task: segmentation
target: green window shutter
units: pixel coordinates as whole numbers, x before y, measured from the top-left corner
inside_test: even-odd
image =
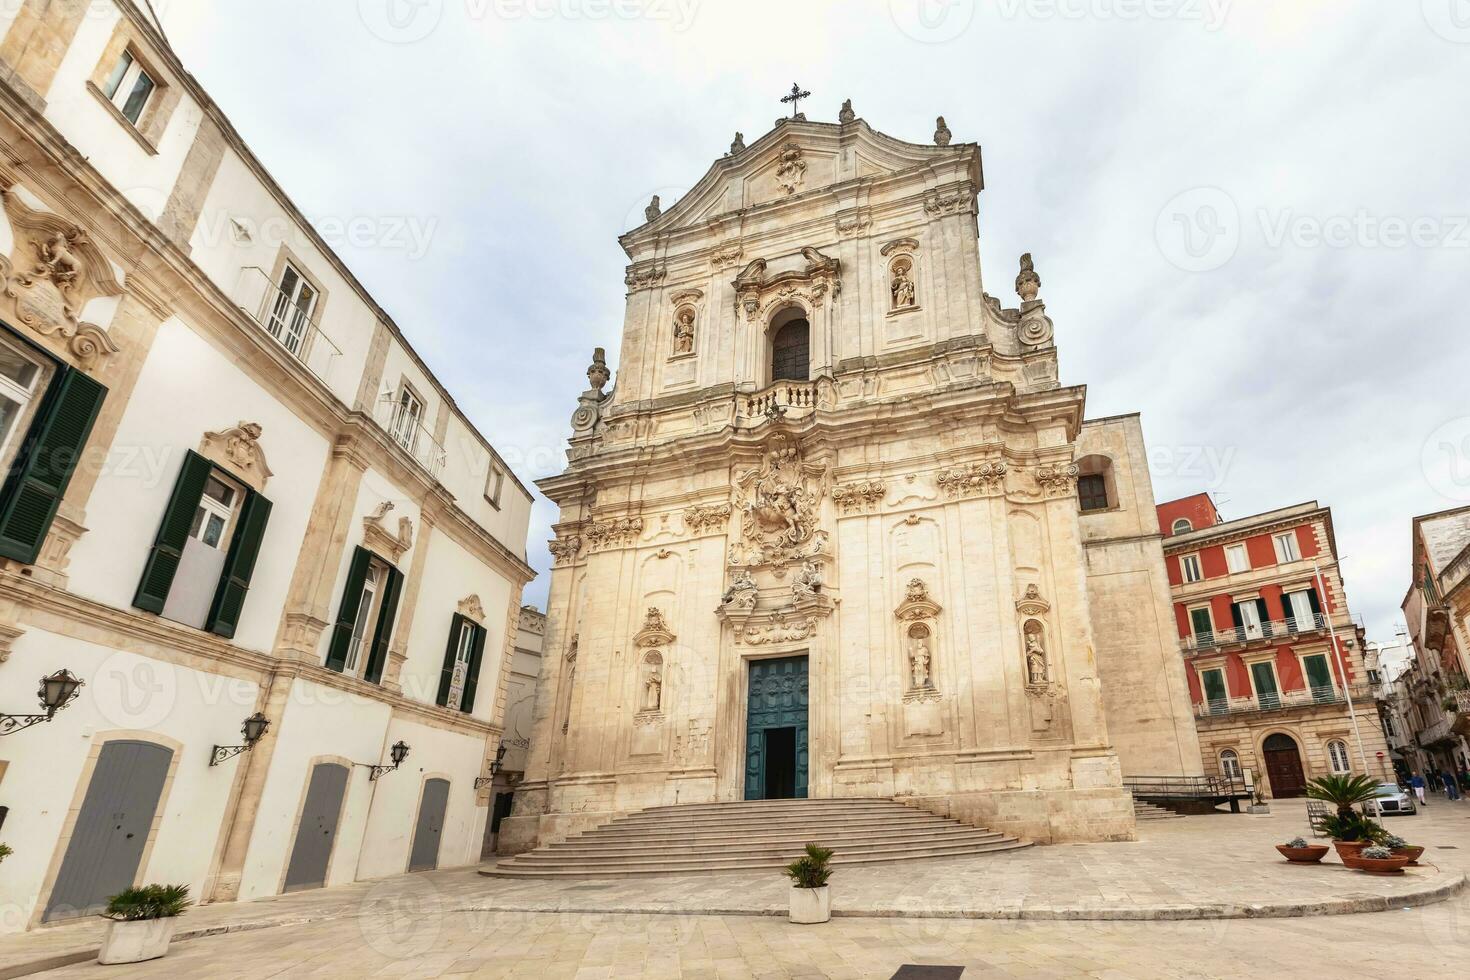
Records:
[[[469,713],[473,710],[479,675],[487,633],[484,627],[476,625],[474,629],[473,643],[470,660],[461,700],[461,711]]]
[[[441,672],[441,676],[435,703],[440,706],[447,706],[452,682],[453,671],[458,645],[458,640],[464,619],[462,615],[456,612],[453,616],[449,633],[448,642]]]
[[[387,566],[385,583],[371,649],[371,654],[363,677],[371,683],[379,683],[387,660],[388,647],[391,637],[403,581],[403,574],[391,566]]]
[[[188,450],[144,568],[133,602],[133,606],[155,613],[162,613],[197,508],[202,497],[205,482],[213,468],[210,462],[193,451]]]
[[[227,638],[233,637],[241,614],[272,506],[269,500],[252,491],[247,491],[238,520],[237,529],[231,544],[205,627],[209,631]]]
[[[108,390],[79,370],[63,368],[49,386],[0,496],[0,555],[30,565],[36,559]]]
[[[332,670],[340,672],[344,670],[353,628],[357,615],[372,553],[360,546],[354,550],[344,587],[325,666]]]

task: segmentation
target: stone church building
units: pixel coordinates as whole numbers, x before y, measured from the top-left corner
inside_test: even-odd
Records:
[[[1200,754],[1176,638],[1152,490],[1137,416],[1085,421],[1085,387],[1059,383],[1056,341],[1030,255],[1021,258],[1013,309],[983,288],[976,206],[983,185],[979,145],[953,142],[941,118],[932,146],[907,143],[876,132],[845,105],[836,125],[789,117],[747,147],[740,136],[686,195],[625,235],[627,302],[616,384],[599,349],[574,416],[566,471],[539,484],[559,507],[543,666],[526,774],[500,840],[511,853],[649,806],[772,798],[886,797],[1037,841],[1130,839],[1135,818],[1123,776],[1199,774]]]

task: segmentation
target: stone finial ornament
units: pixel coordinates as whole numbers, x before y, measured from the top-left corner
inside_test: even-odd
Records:
[[[735,155],[745,150],[746,146],[742,132],[736,131],[729,150],[730,155]]]
[[[592,362],[589,366],[586,373],[592,390],[601,395],[605,386],[610,378],[610,373],[607,367],[604,348],[598,347],[594,349]]]
[[[1024,253],[1020,259],[1020,270],[1015,281],[1015,289],[1022,300],[1028,302],[1036,299],[1041,283],[1040,279],[1034,268],[1031,253]]]
[[[652,196],[649,205],[645,207],[644,212],[646,221],[651,222],[657,219],[661,213],[660,196],[656,194]]]
[[[853,109],[851,99],[846,99],[843,102],[838,115],[838,120],[840,124],[846,125],[855,121],[856,115]]]
[[[950,144],[952,136],[952,132],[947,126],[943,116],[938,116],[936,120],[936,128],[933,138],[936,145],[942,146],[946,146]]]

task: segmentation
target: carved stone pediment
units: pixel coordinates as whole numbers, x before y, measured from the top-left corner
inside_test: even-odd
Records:
[[[475,622],[483,624],[485,613],[478,594],[469,594],[457,604],[457,611],[463,616]]]
[[[88,370],[99,360],[119,350],[103,329],[79,319],[84,306],[93,298],[120,295],[123,291],[108,261],[83,229],[59,215],[31,209],[12,188],[0,190],[0,198],[14,233],[14,247],[9,258],[0,257],[0,277],[5,297],[14,303],[14,318],[38,334],[51,339]]]
[[[839,295],[841,288],[841,261],[809,246],[801,248],[799,257],[789,256],[777,260],[753,259],[733,281],[738,310],[743,310],[747,320],[756,321],[775,304],[801,298],[813,307],[820,307],[827,297]]]
[[[670,629],[659,607],[648,607],[642,628],[634,635],[633,640],[636,647],[655,647],[667,645],[675,641],[677,637]]]
[[[1035,584],[1030,584],[1026,588],[1021,598],[1016,601],[1016,607],[1019,613],[1024,616],[1039,616],[1049,611],[1050,607],[1049,602],[1042,597],[1038,588]]]
[[[364,537],[364,546],[373,551],[389,559],[396,564],[413,544],[413,522],[408,516],[399,518],[396,536],[383,525],[384,519],[389,511],[393,509],[393,501],[385,501],[363,519]]]
[[[914,621],[934,618],[943,608],[931,598],[926,582],[917,577],[910,580],[907,584],[904,598],[895,609],[895,616],[901,621]]]
[[[259,424],[242,420],[235,426],[219,432],[209,431],[204,434],[198,449],[199,454],[218,464],[257,491],[262,491],[273,473],[267,464],[264,450],[259,441],[263,430]]]

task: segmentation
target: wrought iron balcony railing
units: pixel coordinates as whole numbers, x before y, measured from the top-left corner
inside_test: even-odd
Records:
[[[1306,618],[1289,617],[1280,621],[1271,621],[1252,626],[1233,627],[1202,633],[1181,638],[1181,646],[1187,652],[1215,650],[1236,646],[1247,646],[1259,642],[1287,640],[1294,637],[1322,632],[1327,629],[1326,617],[1321,614],[1312,614]]]
[[[1265,693],[1249,697],[1214,699],[1194,703],[1195,713],[1198,718],[1204,718],[1346,703],[1349,692],[1356,703],[1368,704],[1372,698],[1372,692],[1368,685],[1352,685],[1348,690],[1338,687],[1321,686],[1285,692]]]
[[[431,431],[422,424],[417,411],[407,409],[399,403],[396,395],[388,392],[377,401],[373,417],[392,440],[406,452],[433,477],[438,477],[447,459],[446,449],[434,437]]]
[[[243,311],[274,341],[303,365],[324,384],[330,382],[332,369],[341,355],[341,349],[319,328],[311,310],[299,305],[299,300],[280,289],[263,269],[251,266],[242,270],[236,299]]]

